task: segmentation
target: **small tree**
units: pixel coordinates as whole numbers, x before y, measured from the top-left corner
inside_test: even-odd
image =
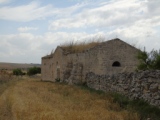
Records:
[[[41,68],[39,67],[31,67],[33,68],[29,68],[27,74],[30,75],[34,75],[40,73],[41,73]]]
[[[160,50],[159,52],[157,51],[152,50],[151,53],[152,67],[152,69],[159,69],[160,71]]]
[[[155,69],[160,69],[160,52],[159,52],[155,50],[153,50],[149,53],[148,53],[144,50],[145,51],[140,51],[137,56],[138,60],[139,58],[139,63],[137,67],[139,70]]]
[[[13,75],[20,76],[18,75],[23,75],[23,71],[22,73],[21,69],[17,69],[19,68],[13,70]]]

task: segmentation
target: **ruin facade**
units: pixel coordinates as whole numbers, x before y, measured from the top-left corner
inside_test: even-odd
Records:
[[[92,72],[98,75],[108,74],[109,75],[126,72],[134,72],[138,63],[136,56],[139,50],[136,48],[121,40],[117,38],[107,41],[103,42],[94,47],[79,53],[66,53],[63,49],[63,48],[58,46],[53,54],[42,57],[42,63],[41,67],[42,71],[42,80],[45,81],[53,81],[59,80],[62,82],[66,82],[70,84],[84,84],[86,81],[86,77],[87,73]]]

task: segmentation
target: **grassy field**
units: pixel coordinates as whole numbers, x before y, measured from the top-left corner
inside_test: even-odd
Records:
[[[36,66],[36,67],[40,67],[42,65],[38,64],[34,64],[30,63],[32,64],[29,64],[25,63],[27,64],[23,63],[8,63],[0,62],[0,69],[6,69],[10,70],[19,68],[22,69],[20,68],[25,69],[26,69]]]
[[[92,92],[86,89],[83,89],[79,86],[71,86],[64,84],[59,83],[41,82],[40,79],[23,77],[24,78],[18,78],[9,82],[0,84],[0,120],[139,120],[139,114],[121,108],[118,103],[114,103],[112,97],[102,94],[96,92]]]

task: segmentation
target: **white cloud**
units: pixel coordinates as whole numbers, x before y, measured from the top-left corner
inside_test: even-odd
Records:
[[[10,3],[9,2],[11,1],[9,0],[0,0],[0,4]]]
[[[137,19],[141,19],[143,16],[144,15],[141,15],[142,10],[145,14],[146,11],[146,7],[144,5],[142,8],[142,3],[140,2],[135,2],[134,0],[130,1],[122,0],[124,1],[119,1],[106,3],[101,5],[97,4],[97,6],[95,7],[81,10],[80,13],[76,14],[71,17],[58,19],[53,21],[50,26],[49,28],[55,30],[57,30],[63,28],[67,28],[69,29],[74,28],[93,27],[107,27],[120,25],[119,26],[126,24],[129,24],[137,20]]]
[[[24,5],[13,7],[9,6],[1,7],[0,10],[0,19],[17,21],[24,22],[31,21],[22,27],[16,29],[21,33],[16,34],[0,35],[1,40],[0,49],[0,60],[13,61],[19,62],[23,61],[34,62],[40,62],[41,57],[45,55],[50,53],[52,49],[54,49],[59,45],[69,41],[75,40],[76,41],[88,40],[91,38],[96,38],[105,36],[107,40],[117,37],[129,43],[133,44],[137,44],[138,48],[140,45],[141,47],[146,46],[147,50],[155,49],[159,49],[160,43],[158,40],[160,39],[160,14],[159,1],[141,0],[111,0],[108,2],[103,2],[95,1],[93,2],[89,0],[88,2],[74,5],[70,7],[62,8],[56,8],[51,5],[42,6],[36,2],[34,2]],[[49,23],[49,32],[44,30],[44,34],[37,35],[39,31],[43,31],[43,27],[34,21],[34,26],[38,26],[38,28],[32,27],[33,23],[29,24],[33,20],[38,20],[40,19],[45,19],[45,21]],[[37,29],[36,34],[27,33]],[[46,19],[47,17],[50,19]]]
[[[80,33],[76,33],[58,32],[53,33],[51,32],[47,32],[49,33],[45,33],[42,37],[42,35],[37,35],[37,36],[30,33],[24,33],[5,35],[0,35],[1,40],[0,49],[0,62],[4,62],[4,61],[1,60],[5,60],[5,62],[20,62],[20,63],[24,61],[30,62],[33,63],[37,62],[40,63],[41,57],[46,55],[50,53],[52,49],[54,49],[59,45],[64,44],[73,40],[79,40],[79,41],[83,40],[87,40],[94,37],[98,37],[104,35],[104,33],[89,34],[84,32]]]
[[[145,5],[147,5],[147,9],[150,14],[148,14],[152,16],[155,15],[159,15],[160,13],[160,9],[159,4],[160,6],[160,1],[158,0],[148,0],[147,4]]]
[[[72,17],[63,18],[55,20],[53,20],[49,27],[49,30],[61,30],[66,29],[66,28],[71,30],[77,28],[75,29],[87,28],[87,30],[96,29],[94,30],[98,29],[98,31],[104,30],[105,31],[106,29],[106,35],[105,35],[107,39],[111,39],[117,37],[119,37],[124,40],[130,43],[138,42],[137,43],[137,44],[146,46],[149,50],[154,49],[152,48],[158,49],[157,44],[160,46],[160,44],[157,42],[159,37],[160,31],[157,30],[156,27],[160,26],[160,6],[159,8],[160,1],[138,0],[122,0],[120,1],[116,0],[112,0],[108,2],[101,2],[97,4],[90,4],[95,6],[94,7],[86,8],[81,10],[79,13],[72,15]],[[149,44],[152,44],[151,40],[153,40],[156,45],[152,46]]]
[[[20,32],[26,32],[34,30],[35,30],[39,29],[35,27],[19,27],[18,30]]]
[[[42,41],[43,40],[41,36],[34,36],[33,34],[29,33],[19,33],[19,34],[1,35],[0,36],[0,37],[2,41],[0,45],[0,59],[2,63],[2,60],[5,60],[5,62],[17,62],[21,63],[25,61],[27,61],[31,63],[38,62],[40,63],[40,56],[42,56],[43,50],[39,49],[40,45],[41,45]]]
[[[46,55],[50,53],[52,49],[54,49],[59,45],[67,43],[65,42],[76,41],[84,41],[89,40],[92,38],[101,38],[106,37],[107,40],[112,39],[116,37],[118,37],[123,40],[129,43],[138,45],[137,46],[137,47],[142,46],[140,47],[146,46],[147,50],[150,50],[154,48],[159,50],[160,43],[156,40],[160,39],[160,37],[156,36],[156,32],[151,29],[146,28],[145,27],[146,31],[144,31],[139,28],[135,26],[132,26],[128,28],[116,29],[110,32],[106,33],[102,32],[92,33],[81,32],[77,33],[73,32],[67,33],[69,32],[47,32],[43,35],[36,35],[29,33],[24,33],[5,35],[0,35],[1,40],[0,49],[0,57],[1,63],[4,59],[7,62],[21,62],[26,61],[32,63],[40,63],[41,61],[41,57]],[[149,30],[152,32],[149,37],[143,35],[148,33]]]
[[[115,27],[113,26],[119,27],[131,25],[138,21],[141,21],[146,19],[150,19],[154,17],[160,17],[160,7],[158,6],[160,2],[141,1],[133,0],[127,1],[129,0],[125,0],[117,1],[113,0],[109,2],[107,2],[102,4],[102,3],[97,4],[97,6],[89,8],[85,9],[87,8],[82,9],[79,13],[73,15],[66,18],[66,17],[55,20],[52,21],[49,27],[49,30],[57,30],[65,28],[69,29],[76,28],[80,28],[78,29],[85,28],[94,27],[98,28],[102,28]],[[157,24],[158,21],[155,21],[157,22],[153,24]],[[152,23],[152,20],[149,21]]]
[[[55,12],[50,10],[53,8],[52,7],[51,5],[43,6],[44,7],[39,7],[39,4],[35,2],[33,2],[27,5],[23,5],[15,7],[11,7],[7,6],[8,7],[1,7],[0,10],[0,19],[11,20],[16,21],[20,21],[24,22],[25,21],[29,21],[37,19],[42,19],[46,17],[47,16],[51,15],[51,14]]]
[[[68,16],[73,12],[74,12],[78,9],[86,5],[84,4],[78,4],[71,7],[65,8],[56,8],[49,4],[45,6],[41,6],[40,3],[36,2],[32,2],[26,5],[17,6],[13,7],[9,6],[5,6],[0,8],[0,19],[16,21],[26,22],[34,20],[39,20],[47,18],[45,17],[53,16],[57,18],[58,17],[64,16],[62,17]]]

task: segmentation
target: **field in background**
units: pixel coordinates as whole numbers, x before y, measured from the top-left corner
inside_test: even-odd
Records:
[[[36,67],[40,67],[42,65],[38,64],[29,64],[25,63],[27,64],[13,63],[6,63],[0,62],[0,70],[5,69],[10,70],[19,68],[22,69],[28,69],[28,68],[36,66]]]
[[[131,111],[123,110],[125,109],[120,108],[119,104],[114,103],[112,98],[106,95],[90,91],[77,86],[71,86],[59,83],[41,82],[40,79],[25,77],[18,77],[13,80],[6,83],[0,84],[0,87],[2,91],[0,94],[0,120],[139,120],[139,115]]]

